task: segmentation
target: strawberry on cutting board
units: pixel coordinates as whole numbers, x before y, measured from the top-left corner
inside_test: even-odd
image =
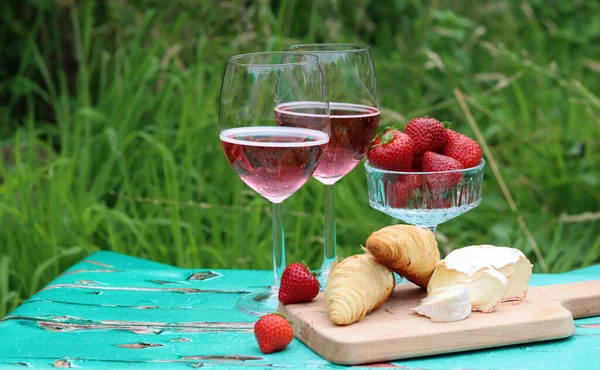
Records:
[[[370,163],[375,167],[391,171],[411,171],[414,149],[413,140],[406,134],[394,128],[390,128],[383,132],[384,133],[373,142],[368,152],[367,157]]]
[[[414,156],[422,156],[425,152],[430,151],[440,153],[446,142],[445,127],[437,120],[430,117],[417,117],[408,122],[404,131],[413,140],[414,146]]]
[[[469,168],[477,166],[480,162],[482,157],[482,150],[476,141],[465,135],[459,133],[450,129],[445,129],[446,143],[441,154],[452,158],[460,162],[464,168]]]
[[[254,325],[254,333],[261,351],[266,354],[281,350],[288,346],[293,339],[294,335],[291,326],[282,314],[269,314],[260,318]]]
[[[279,301],[284,304],[306,302],[311,300],[318,295],[320,289],[320,285],[317,279],[312,275],[307,266],[301,263],[292,263],[286,267],[282,274],[278,297]]]

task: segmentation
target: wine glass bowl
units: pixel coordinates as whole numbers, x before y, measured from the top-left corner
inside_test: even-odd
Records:
[[[482,159],[478,166],[470,168],[457,170],[436,172],[401,172],[384,170],[375,167],[367,161],[365,165],[368,189],[369,203],[372,208],[407,223],[435,231],[436,226],[452,219],[476,207],[481,203],[482,195],[483,171],[486,161]]]
[[[299,44],[286,47],[287,51],[309,53],[318,57],[324,72],[330,104],[331,134],[327,150],[324,157],[313,176],[319,181],[326,185],[333,185],[356,167],[360,161],[366,154],[371,142],[376,135],[379,122],[378,95],[377,83],[373,61],[368,47],[354,44],[340,43],[324,43],[322,44]]]
[[[377,132],[380,112],[377,108],[365,105],[334,102],[330,102],[330,108],[331,134],[329,143],[324,157],[313,175],[317,180],[326,185],[333,185],[356,167],[367,152],[369,147]]]

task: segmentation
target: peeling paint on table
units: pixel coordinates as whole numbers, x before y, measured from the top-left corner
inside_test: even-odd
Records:
[[[328,363],[295,339],[285,351],[264,355],[258,350],[253,334],[254,317],[244,314],[236,308],[236,301],[243,294],[269,285],[272,271],[182,269],[110,252],[98,252],[69,269],[0,322],[0,368],[85,368],[114,369],[127,368],[162,369],[166,368],[183,369],[216,366],[227,368],[269,367],[296,368],[344,368]],[[367,365],[356,368],[417,368],[422,369],[467,368],[473,369],[498,368],[512,369],[516,368],[577,369],[594,368],[600,356],[600,317],[576,320],[576,336],[562,340],[385,363]],[[600,279],[600,265],[560,275],[534,275],[532,285],[543,285]]]

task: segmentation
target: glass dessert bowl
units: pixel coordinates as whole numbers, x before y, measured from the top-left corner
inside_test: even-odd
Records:
[[[374,167],[367,160],[365,164],[368,187],[369,202],[371,207],[406,223],[430,229],[433,233],[438,225],[454,218],[476,207],[481,203],[482,195],[483,171],[486,161],[482,159],[477,166],[465,169],[435,172],[400,172],[384,170]]]

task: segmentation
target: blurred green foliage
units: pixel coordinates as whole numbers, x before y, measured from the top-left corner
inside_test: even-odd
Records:
[[[232,54],[263,50],[280,50],[284,45],[299,42],[353,42],[371,45],[379,82],[382,123],[403,126],[411,117],[426,114],[454,122],[455,129],[474,136],[466,118],[470,112],[482,132],[500,174],[518,209],[512,210],[490,165],[486,169],[483,205],[437,228],[442,252],[470,244],[491,243],[521,248],[541,272],[543,264],[531,246],[535,243],[550,271],[559,272],[600,262],[600,97],[600,3],[589,1],[481,1],[355,0],[205,1],[116,0],[110,1],[24,0],[1,3],[0,99],[0,317],[9,312],[73,263],[96,250],[111,250],[187,267],[270,268],[270,204],[248,189],[228,166],[217,139],[217,104],[225,59]],[[321,259],[323,187],[314,180],[285,202],[288,261],[305,260],[315,268]],[[364,171],[361,165],[336,186],[340,255],[354,254],[372,231],[396,221],[368,207]],[[456,100],[456,90],[464,92],[468,113]]]

